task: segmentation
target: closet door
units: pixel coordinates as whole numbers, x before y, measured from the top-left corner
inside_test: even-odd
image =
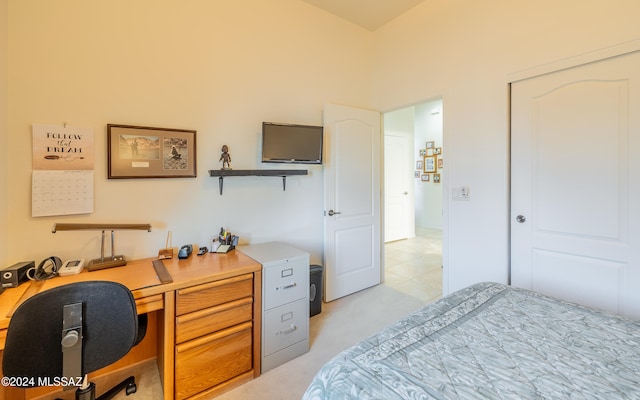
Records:
[[[511,160],[511,284],[590,306],[634,317],[640,316],[640,51],[512,83]]]

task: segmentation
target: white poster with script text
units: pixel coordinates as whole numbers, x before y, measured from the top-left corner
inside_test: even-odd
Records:
[[[86,128],[67,126],[37,124],[33,124],[33,170],[92,170],[94,167],[94,133],[92,128]]]

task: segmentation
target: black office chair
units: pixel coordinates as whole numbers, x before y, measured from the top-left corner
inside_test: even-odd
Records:
[[[46,386],[52,384],[67,383],[77,387],[76,400],[95,400],[95,384],[87,382],[87,374],[116,362],[143,338],[146,331],[146,315],[138,317],[134,298],[128,288],[119,283],[106,281],[89,281],[74,283],[50,289],[32,296],[16,309],[9,324],[3,358],[3,376],[19,378],[14,381],[23,387]],[[127,396],[136,391],[135,378],[131,376],[98,398],[104,400],[110,399],[125,388]],[[78,377],[82,377],[82,384],[77,383]]]

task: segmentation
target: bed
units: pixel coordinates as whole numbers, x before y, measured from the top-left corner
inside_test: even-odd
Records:
[[[567,399],[640,399],[640,323],[557,300],[523,289],[488,282],[474,285],[454,293],[412,314],[336,356],[318,371],[303,396],[303,400],[330,399]]]

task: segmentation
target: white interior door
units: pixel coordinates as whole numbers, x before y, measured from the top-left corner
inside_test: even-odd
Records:
[[[512,85],[512,167],[511,264],[512,284],[590,306],[634,317],[640,317],[640,53],[633,53],[517,82]]]
[[[372,111],[335,105],[326,105],[324,111],[325,155],[324,172],[325,187],[324,250],[325,274],[324,296],[326,301],[331,301],[363,289],[381,283],[381,235],[380,231],[381,219],[380,207],[381,187],[381,162],[380,113]]]
[[[385,195],[384,212],[384,241],[387,242],[404,239],[414,235],[412,227],[415,219],[413,188],[413,139],[407,135],[384,134],[384,168],[385,184],[384,191]]]

